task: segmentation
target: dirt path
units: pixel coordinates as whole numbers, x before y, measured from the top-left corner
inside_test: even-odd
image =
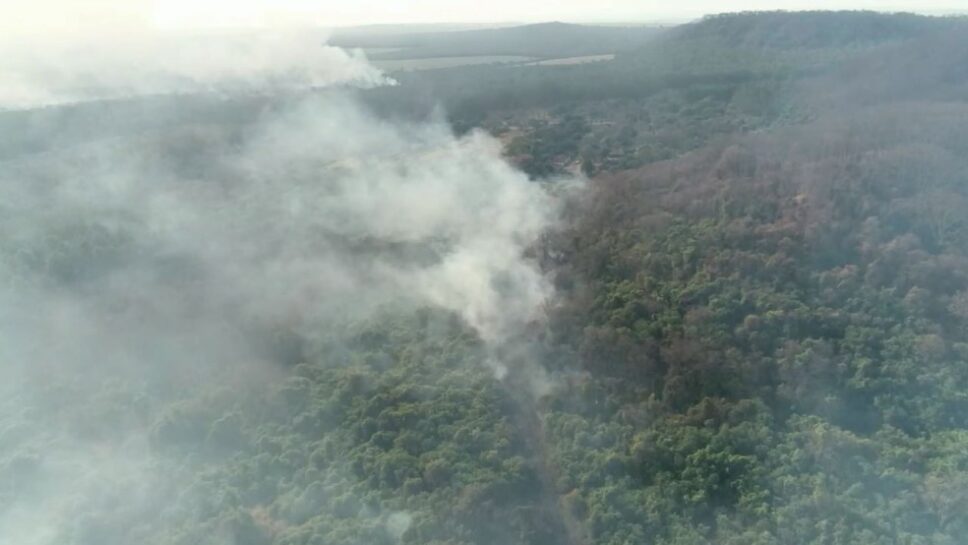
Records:
[[[543,421],[540,415],[537,403],[526,384],[520,384],[511,379],[506,383],[516,408],[515,422],[533,459],[533,463],[541,484],[542,508],[548,518],[555,526],[555,533],[558,537],[554,545],[587,545],[588,541],[582,524],[564,504],[557,485],[561,471],[548,444]]]

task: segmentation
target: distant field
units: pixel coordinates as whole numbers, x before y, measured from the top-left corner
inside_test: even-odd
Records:
[[[549,59],[532,62],[527,64],[529,66],[545,66],[568,65],[582,64],[592,62],[609,61],[615,59],[615,54],[603,54],[601,55],[592,55],[572,57],[563,58]]]
[[[416,71],[488,64],[520,64],[526,66],[557,66],[574,65],[611,60],[615,59],[615,54],[590,55],[549,59],[538,59],[534,57],[513,55],[491,55],[440,57],[404,59],[380,59],[378,54],[394,51],[401,51],[401,49],[385,48],[364,49],[368,56],[375,55],[376,59],[371,58],[370,63],[386,71]]]
[[[534,57],[506,55],[497,55],[495,56],[476,56],[442,57],[415,59],[385,60],[372,60],[371,63],[382,70],[391,71],[412,71],[449,68],[474,65],[491,64],[525,63],[536,60]]]
[[[381,28],[378,33],[364,30],[347,30],[335,33],[329,41],[330,45],[347,48],[362,48],[373,53],[373,60],[404,60],[417,58],[434,59],[447,57],[504,56],[524,56],[539,59],[568,58],[637,50],[663,34],[664,30],[657,27],[627,26],[611,27],[557,23],[543,23],[531,25],[458,31],[388,32]],[[386,48],[400,48],[395,51]]]
[[[378,56],[383,54],[394,53],[399,51],[403,48],[395,47],[365,47],[361,48],[365,54],[369,57]]]

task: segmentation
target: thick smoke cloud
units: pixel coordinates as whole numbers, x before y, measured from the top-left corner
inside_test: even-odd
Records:
[[[43,545],[64,542],[80,509],[103,502],[105,512],[152,513],[177,496],[181,505],[193,505],[185,483],[164,471],[164,458],[150,448],[144,423],[157,418],[157,401],[215,385],[241,392],[293,362],[277,353],[273,331],[306,338],[387,305],[440,307],[461,316],[489,346],[498,346],[538,315],[551,288],[524,251],[555,219],[554,199],[502,160],[498,143],[482,133],[456,138],[443,121],[403,124],[382,121],[360,108],[349,95],[329,93],[274,101],[255,122],[224,126],[200,125],[124,136],[7,160],[0,165],[0,387],[4,417],[0,421],[0,544]],[[229,50],[191,45],[159,55],[84,59],[71,72],[19,70],[17,94],[4,87],[4,105],[46,104],[83,98],[204,91],[269,93],[279,89],[348,81],[372,86],[388,80],[346,52],[281,41],[238,58]],[[296,65],[276,64],[281,55],[304,58]],[[99,398],[119,383],[117,403]],[[398,533],[404,513],[388,518]],[[201,50],[215,57],[192,57]]]
[[[141,95],[203,93],[234,94],[289,91],[343,84],[364,87],[388,84],[390,80],[366,62],[362,54],[323,45],[326,37],[319,32],[305,31],[213,32],[193,35],[146,32],[142,33],[127,32],[105,38],[81,37],[45,42],[26,39],[0,46],[0,109],[19,109],[103,99],[114,99]]]

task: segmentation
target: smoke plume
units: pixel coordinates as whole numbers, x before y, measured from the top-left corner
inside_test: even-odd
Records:
[[[224,95],[244,93],[263,94],[325,87],[339,84],[366,87],[393,83],[367,62],[361,52],[351,52],[324,45],[326,36],[319,32],[305,30],[232,32],[231,31],[200,33],[124,33],[103,38],[83,37],[37,43],[27,38],[15,43],[0,44],[0,109],[20,109],[87,101],[162,94],[213,93]]]
[[[380,119],[360,108],[348,92],[326,92],[268,100],[254,122],[223,125],[200,123],[156,131],[137,131],[0,162],[0,393],[4,398],[0,429],[0,544],[39,545],[77,541],[78,512],[97,504],[106,512],[144,514],[184,505],[213,500],[187,492],[188,483],[167,471],[164,456],[151,447],[147,426],[158,421],[162,402],[215,386],[241,392],[304,356],[304,352],[280,356],[275,331],[303,339],[388,305],[441,307],[462,317],[486,343],[497,346],[537,316],[551,289],[534,264],[524,257],[525,249],[555,218],[555,203],[545,190],[502,160],[498,143],[482,133],[456,138],[442,120],[405,124]],[[16,108],[113,97],[206,92],[264,94],[336,84],[379,85],[389,80],[358,57],[304,38],[199,41],[36,53],[36,57],[4,58],[0,105]],[[388,518],[391,533],[402,533],[405,513]],[[84,127],[61,127],[56,130],[83,131]]]

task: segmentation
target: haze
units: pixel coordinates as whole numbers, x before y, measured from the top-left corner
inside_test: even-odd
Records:
[[[0,545],[966,545],[968,517],[968,16],[950,16],[965,0],[611,1],[278,0],[0,0]]]
[[[909,11],[921,13],[948,13],[964,10],[964,3],[952,0],[925,2],[910,0],[855,0],[847,2],[839,0],[747,0],[741,1],[685,0],[675,3],[614,0],[603,2],[588,0],[542,0],[527,2],[500,0],[484,3],[466,1],[428,0],[397,2],[386,0],[362,0],[351,3],[303,0],[209,0],[202,2],[187,0],[160,1],[144,0],[99,0],[80,2],[73,0],[43,0],[36,2],[8,2],[0,7],[0,29],[7,37],[59,32],[76,32],[81,28],[104,30],[129,30],[147,27],[170,29],[187,29],[288,24],[334,26],[399,23],[486,22],[506,21],[527,22],[554,20],[581,22],[641,22],[690,19],[708,13],[751,10],[864,9],[883,11]]]

